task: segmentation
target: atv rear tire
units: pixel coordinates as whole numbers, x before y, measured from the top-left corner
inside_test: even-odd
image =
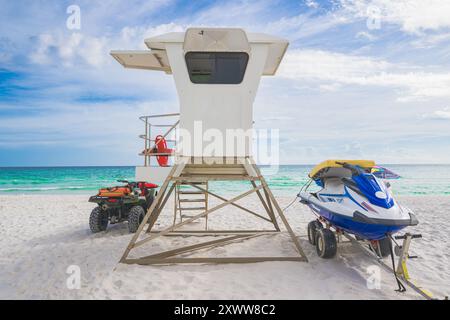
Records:
[[[145,215],[145,212],[142,206],[134,206],[130,209],[128,217],[128,228],[130,233],[135,233],[138,229]]]
[[[318,229],[316,233],[316,249],[318,256],[325,259],[329,259],[335,256],[337,252],[337,243],[335,235],[331,230],[327,229]]]
[[[97,207],[93,209],[90,215],[89,223],[90,229],[93,233],[97,233],[106,230],[109,222],[108,212],[101,209],[101,207],[97,206]]]
[[[308,223],[307,231],[308,239],[309,243],[314,246],[315,244],[316,246],[316,238],[317,230],[321,229],[323,228],[320,222],[316,220],[315,220]]]

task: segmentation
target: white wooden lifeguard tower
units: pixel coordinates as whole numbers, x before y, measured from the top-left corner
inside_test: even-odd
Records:
[[[136,179],[142,181],[163,181],[158,194],[128,246],[121,259],[121,263],[154,264],[187,263],[242,263],[268,261],[307,261],[300,244],[252,157],[253,104],[261,76],[275,74],[287,48],[289,41],[264,34],[248,33],[241,29],[231,28],[191,28],[184,32],[176,32],[146,39],[145,43],[150,50],[142,51],[114,51],[110,53],[123,67],[162,71],[173,75],[180,103],[180,114],[168,114],[163,116],[179,116],[179,120],[170,125],[164,124],[158,126],[167,127],[169,131],[155,138],[150,131],[156,127],[149,122],[161,116],[147,116],[141,118],[145,123],[145,148],[143,152],[145,159],[144,166],[136,168]],[[298,255],[289,257],[258,257],[250,256],[228,257],[185,257],[197,251],[258,237],[282,233],[282,228],[289,235]],[[273,228],[269,230],[212,230],[208,228],[207,217],[225,206],[234,206],[246,214],[251,214],[270,223]],[[143,252],[142,245],[164,236],[214,237],[213,240],[137,257],[130,257],[134,251]],[[249,181],[250,190],[229,199],[208,190],[208,181],[231,181]],[[229,131],[240,132],[236,138],[241,140],[241,145],[236,147],[226,140],[215,144],[214,148],[207,147],[203,136],[199,139],[195,137],[199,126],[203,132],[210,132],[226,138]],[[155,226],[169,198],[173,193],[175,197],[173,224],[163,229],[155,230]],[[252,194],[257,195],[265,212],[261,214],[235,203]],[[193,209],[201,212],[185,217],[180,213],[186,209],[181,207],[183,202],[201,201],[203,205]],[[187,230],[183,227],[201,218],[206,219],[206,227],[201,230]],[[179,137],[175,137],[176,146],[174,150],[161,146],[175,129]],[[208,206],[209,196],[218,199],[223,202],[213,207]],[[188,194],[205,195],[200,199],[181,199]],[[155,157],[162,160],[163,166],[151,164]],[[173,164],[165,166],[166,157],[171,157]],[[283,228],[278,225],[277,214],[281,220]]]

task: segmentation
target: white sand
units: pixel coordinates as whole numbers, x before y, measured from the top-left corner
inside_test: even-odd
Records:
[[[110,226],[105,233],[91,234],[88,225],[88,217],[94,205],[87,202],[87,196],[76,195],[0,196],[0,299],[69,299],[73,298],[130,299],[406,299],[421,298],[411,290],[405,293],[397,293],[393,275],[381,270],[381,290],[368,289],[366,268],[375,263],[355,247],[346,243],[340,246],[337,257],[331,260],[319,259],[305,237],[306,223],[313,218],[307,208],[298,203],[289,208],[286,214],[294,230],[299,236],[310,262],[270,262],[251,264],[154,266],[118,265],[117,262],[131,238],[126,223]],[[448,247],[450,224],[448,217],[450,197],[401,197],[402,203],[413,209],[421,222],[413,231],[423,233],[424,238],[413,242],[412,252],[421,257],[409,263],[411,275],[440,298],[450,293],[450,251]],[[216,248],[202,254],[220,256],[241,255],[296,255],[293,246],[286,234],[249,240],[229,246]],[[210,228],[240,227],[261,228],[266,225],[244,211],[238,215],[235,209],[225,209],[211,215]],[[148,254],[171,245],[191,243],[191,238],[165,238],[142,248]],[[81,289],[68,290],[66,281],[69,276],[66,271],[70,265],[79,265],[81,272]],[[256,200],[252,199],[240,202],[256,209]],[[292,199],[279,197],[280,206],[285,207]],[[161,224],[169,223],[171,213],[167,212]]]

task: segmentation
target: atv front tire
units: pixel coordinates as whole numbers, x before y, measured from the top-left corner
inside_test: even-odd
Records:
[[[134,206],[130,209],[128,217],[128,228],[130,233],[135,233],[138,229],[145,215],[145,212],[142,206]]]
[[[108,225],[108,212],[103,210],[99,207],[95,207],[92,211],[90,215],[89,223],[90,229],[93,233],[97,233],[106,230]]]

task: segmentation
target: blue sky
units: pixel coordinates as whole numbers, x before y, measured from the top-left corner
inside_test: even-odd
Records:
[[[124,69],[108,55],[111,49],[144,49],[143,38],[171,31],[182,31],[191,26],[226,26],[243,27],[248,31],[270,33],[290,40],[289,49],[277,75],[263,78],[255,103],[255,126],[262,128],[280,128],[281,163],[314,163],[327,158],[371,158],[383,163],[450,163],[450,2],[437,0],[379,0],[289,1],[273,0],[251,1],[178,1],[174,0],[82,1],[0,1],[0,166],[105,165],[134,165],[143,162],[136,154],[143,148],[137,136],[142,131],[139,115],[177,111],[178,105],[173,79],[163,73]],[[81,10],[81,30],[69,30],[66,26],[67,6],[77,4]]]

